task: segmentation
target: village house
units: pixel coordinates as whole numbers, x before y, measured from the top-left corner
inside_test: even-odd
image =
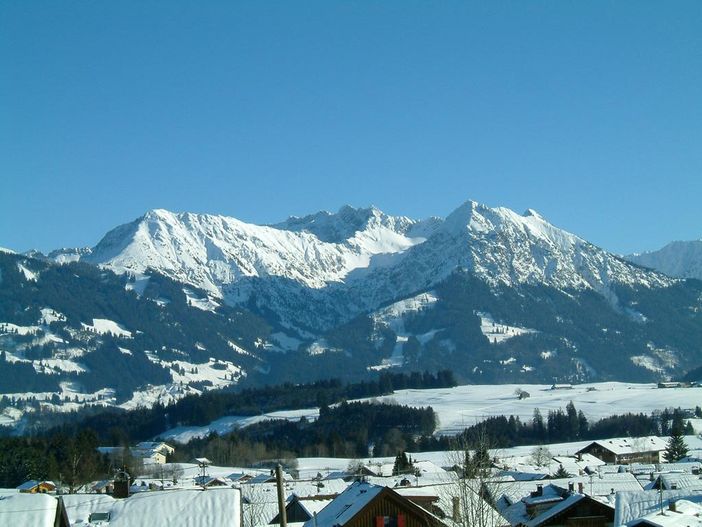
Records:
[[[659,463],[661,454],[666,448],[666,441],[656,436],[648,436],[650,437],[632,438],[619,438],[594,441],[575,454],[590,454],[610,464],[618,464],[627,465],[633,463]]]
[[[306,522],[303,527],[327,526],[350,527],[446,527],[445,523],[437,517],[396,492],[390,488],[357,481],[351,485],[318,513],[316,517]]]
[[[583,494],[574,493],[567,496],[561,501],[524,523],[523,527],[611,527],[614,522],[614,506]]]
[[[293,493],[288,499],[285,507],[286,513],[286,519],[288,524],[297,523],[303,523],[313,519],[315,514],[320,512],[336,498],[337,494],[329,495],[318,495],[301,497]],[[280,524],[280,515],[276,514],[274,518],[270,520],[269,524],[273,525]]]
[[[140,459],[144,465],[163,464],[167,462],[168,457],[174,453],[175,449],[171,446],[163,442],[140,442],[136,446],[127,448],[123,447],[98,447],[97,450],[102,454],[107,455],[114,459],[124,458],[128,454],[137,459]]]
[[[56,485],[51,481],[45,481],[29,480],[18,486],[17,489],[19,492],[26,493],[51,493],[56,492]]]

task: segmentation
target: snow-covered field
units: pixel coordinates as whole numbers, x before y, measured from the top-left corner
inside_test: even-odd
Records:
[[[389,396],[376,398],[380,401],[395,401],[399,404],[414,406],[432,406],[439,418],[438,432],[444,434],[454,433],[487,417],[503,415],[514,415],[523,420],[530,420],[536,407],[545,417],[548,411],[564,407],[570,401],[592,421],[614,414],[649,412],[667,407],[693,408],[701,402],[702,388],[678,388],[660,389],[654,384],[638,384],[614,382],[574,385],[572,389],[551,390],[551,385],[468,385],[445,389],[423,390],[401,390]],[[520,400],[514,393],[519,388],[528,392],[530,397]]]
[[[418,407],[431,406],[437,414],[439,422],[437,434],[454,434],[490,416],[509,415],[519,416],[523,420],[530,420],[537,407],[545,418],[549,410],[561,409],[571,401],[591,420],[597,420],[612,414],[650,412],[668,407],[693,408],[701,402],[702,388],[676,388],[660,389],[654,384],[640,384],[609,382],[575,385],[570,389],[551,390],[551,385],[465,385],[452,388],[420,390],[400,390],[391,395],[364,400],[388,402]],[[203,427],[181,427],[167,431],[160,437],[179,442],[185,442],[196,437],[203,437],[214,431],[220,434],[267,419],[286,419],[297,420],[303,416],[308,419],[316,419],[319,413],[317,408],[275,412],[252,417],[228,416]],[[520,400],[515,393],[518,388],[528,392],[530,397]]]

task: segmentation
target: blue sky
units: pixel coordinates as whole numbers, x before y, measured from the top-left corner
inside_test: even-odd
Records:
[[[389,213],[421,217],[446,214],[468,199],[521,211],[533,207],[552,222],[616,253],[654,249],[672,240],[702,238],[702,2],[594,1],[376,2],[58,1],[0,1],[0,245],[18,250],[93,245],[109,229],[154,208],[223,214],[258,223],[276,222],[294,214],[374,204]]]

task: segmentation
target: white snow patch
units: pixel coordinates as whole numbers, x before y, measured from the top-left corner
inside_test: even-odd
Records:
[[[396,335],[395,345],[390,357],[382,360],[379,365],[369,366],[368,370],[379,370],[401,366],[405,363],[404,352],[404,345],[413,334],[405,329],[405,316],[413,314],[432,307],[438,300],[435,292],[430,291],[394,303],[374,313],[372,317],[375,324],[389,327]],[[432,330],[416,337],[422,345],[430,341],[439,330]]]
[[[63,372],[71,372],[82,373],[88,370],[81,364],[69,359],[53,358],[48,359],[43,359],[40,361],[35,361],[35,370],[38,362],[51,369]]]
[[[0,333],[13,333],[24,336],[37,334],[41,329],[40,327],[36,326],[21,326],[14,324],[6,322],[0,322]]]
[[[331,347],[325,339],[322,338],[317,340],[310,344],[307,348],[307,353],[310,355],[320,355],[329,352],[337,352],[342,351],[338,348]]]
[[[85,329],[93,331],[99,334],[111,334],[120,337],[132,338],[132,333],[116,322],[108,319],[93,319],[93,324],[89,325],[84,323],[81,324]]]
[[[43,325],[48,325],[53,322],[66,321],[66,316],[52,309],[48,308],[43,308],[39,311],[41,312],[41,316],[38,322]]]
[[[245,349],[228,339],[227,344],[237,353],[243,355],[253,356],[252,354]]]
[[[197,308],[204,311],[209,311],[214,312],[220,306],[211,296],[206,296],[203,298],[195,295],[193,291],[187,288],[184,288],[183,291],[187,298],[188,304],[193,307]]]
[[[538,333],[537,330],[508,325],[495,322],[492,316],[488,313],[477,312],[476,315],[480,316],[481,324],[481,331],[488,339],[492,344],[499,344],[505,341],[518,336],[527,334]]]
[[[139,296],[143,295],[144,291],[148,284],[150,279],[150,276],[143,274],[136,274],[129,278],[131,279],[125,284],[125,289],[133,291]]]
[[[38,274],[30,270],[21,263],[18,262],[17,265],[18,269],[24,276],[27,281],[30,281],[37,282],[38,278]]]
[[[279,331],[270,335],[270,337],[277,346],[280,349],[284,351],[296,351],[303,342],[298,339],[293,337],[283,332]]]
[[[313,409],[291,410],[286,410],[270,412],[254,416],[227,416],[214,421],[208,425],[202,426],[183,426],[174,428],[163,433],[157,436],[165,440],[181,443],[186,443],[193,439],[205,437],[211,433],[216,431],[220,435],[264,421],[280,419],[292,421],[298,421],[303,417],[309,420],[314,420],[318,418],[319,414],[319,410],[315,408]]]

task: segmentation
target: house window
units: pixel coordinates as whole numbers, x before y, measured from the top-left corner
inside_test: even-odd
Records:
[[[376,517],[375,527],[405,527],[406,524],[404,515],[401,514],[396,517],[392,516],[380,516]]]

